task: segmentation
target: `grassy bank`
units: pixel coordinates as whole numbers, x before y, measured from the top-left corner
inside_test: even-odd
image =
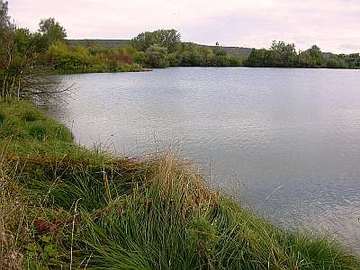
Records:
[[[70,132],[60,124],[48,118],[31,104],[24,102],[0,103],[0,269],[195,269],[360,269],[358,259],[346,252],[336,243],[302,234],[283,231],[244,209],[234,202],[207,188],[202,179],[188,166],[169,155],[138,161],[115,157],[99,151],[90,151],[74,144]]]

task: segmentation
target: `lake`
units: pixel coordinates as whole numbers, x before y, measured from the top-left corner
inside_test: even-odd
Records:
[[[127,156],[135,156],[170,149],[176,150],[179,156],[193,160],[202,171],[210,185],[221,189],[274,223],[289,228],[311,229],[336,237],[354,249],[360,252],[360,71],[354,70],[247,68],[169,68],[150,72],[136,73],[90,74],[60,76],[64,84],[75,84],[73,94],[65,97],[66,103],[52,107],[50,113],[70,127],[78,143],[91,147],[97,144]]]

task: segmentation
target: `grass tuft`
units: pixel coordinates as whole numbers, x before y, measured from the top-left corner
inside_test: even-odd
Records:
[[[40,119],[41,118],[41,114],[40,113],[33,110],[25,110],[22,114],[22,119],[27,122],[32,122]]]
[[[41,140],[45,140],[46,138],[47,133],[47,129],[45,125],[42,123],[35,123],[30,126],[29,127],[28,131],[29,135],[35,139]]]

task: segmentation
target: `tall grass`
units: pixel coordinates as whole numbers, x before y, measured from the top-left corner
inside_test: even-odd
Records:
[[[4,143],[0,150],[0,188],[0,259],[3,269],[131,269],[308,269],[360,269],[358,258],[346,251],[337,243],[318,236],[281,230],[244,209],[235,202],[208,188],[201,177],[188,165],[169,154],[137,161],[118,158],[84,149],[72,143],[70,133],[60,125],[46,117],[28,103],[1,103],[0,112],[4,117],[3,126],[0,126],[0,141]],[[31,131],[35,123],[44,128],[40,135]]]

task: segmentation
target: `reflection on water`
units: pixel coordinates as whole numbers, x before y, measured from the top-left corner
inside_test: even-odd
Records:
[[[195,161],[201,167],[211,183],[235,196],[245,204],[277,223],[291,228],[299,226],[333,234],[360,252],[360,210],[360,143],[360,71],[348,70],[214,68],[172,68],[143,73],[89,74],[66,76],[62,77],[66,84],[73,82],[77,84],[72,97],[66,97],[68,103],[52,107],[52,114],[63,121],[69,126],[80,143],[91,146],[96,142],[106,143],[115,151],[128,155],[138,155],[164,149],[170,146],[181,150],[182,155]]]

